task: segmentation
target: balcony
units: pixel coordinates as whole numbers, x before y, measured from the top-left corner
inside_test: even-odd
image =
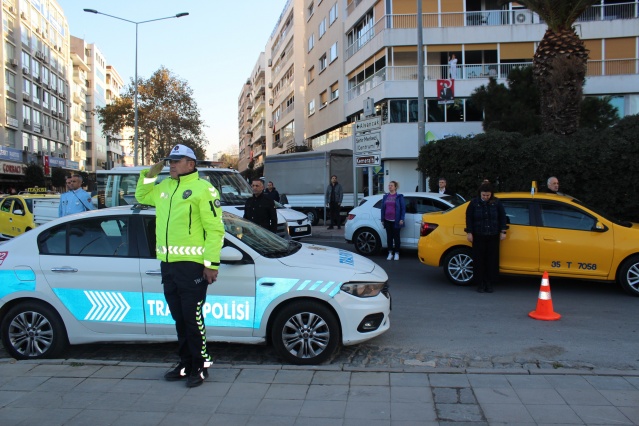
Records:
[[[73,101],[80,104],[86,104],[86,91],[82,89],[78,90],[74,90],[73,93]]]
[[[383,68],[360,83],[348,89],[348,100],[350,101],[368,92],[382,83],[388,81],[417,81],[417,65],[413,66],[392,66]],[[498,79],[506,79],[512,69],[532,66],[533,62],[522,62],[520,63],[495,63],[473,64],[462,64],[457,66],[457,80],[487,79],[491,77]],[[639,59],[618,59],[614,60],[588,60],[586,77],[621,75],[633,75],[639,73]],[[449,65],[426,65],[424,75],[425,80],[449,79]]]
[[[75,82],[79,84],[86,84],[87,77],[87,73],[85,71],[78,68],[73,69],[73,77]]]
[[[436,13],[422,13],[422,28],[430,28],[470,27],[477,26],[504,26],[542,24],[544,23],[538,15],[527,9],[518,9],[514,10],[488,10],[468,12]],[[413,29],[417,27],[417,13],[413,14],[398,14],[384,15],[368,29],[358,33],[359,37],[346,47],[345,56],[347,60],[385,30],[400,29],[400,30]],[[605,21],[621,19],[639,19],[639,9],[633,1],[626,3],[591,6],[579,16],[575,22],[588,22]]]
[[[17,118],[8,114],[6,116],[6,124],[9,126],[16,127],[16,129],[19,125],[19,122]]]

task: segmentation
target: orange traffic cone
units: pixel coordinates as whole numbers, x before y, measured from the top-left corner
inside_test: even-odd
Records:
[[[561,315],[553,311],[553,308],[549,283],[548,273],[545,271],[543,275],[536,310],[529,313],[529,316],[534,319],[550,321],[559,320]]]

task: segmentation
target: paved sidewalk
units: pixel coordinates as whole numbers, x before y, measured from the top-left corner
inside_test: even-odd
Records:
[[[639,371],[561,371],[428,369],[366,370],[344,370],[337,367],[253,366],[217,365],[210,369],[210,378],[199,388],[187,389],[184,382],[166,382],[161,377],[172,366],[164,364],[53,360],[37,362],[0,359],[0,425],[190,425],[366,425],[548,425],[552,424],[591,425],[639,425]]]

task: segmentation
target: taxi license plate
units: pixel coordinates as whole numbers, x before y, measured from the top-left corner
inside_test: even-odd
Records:
[[[303,227],[298,227],[294,228],[294,232],[296,233],[301,232],[305,232],[309,229],[305,226]]]

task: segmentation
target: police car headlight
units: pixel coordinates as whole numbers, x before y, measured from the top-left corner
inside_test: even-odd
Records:
[[[384,283],[363,283],[353,282],[351,283],[346,283],[341,286],[341,290],[347,293],[357,297],[375,297],[381,292],[384,287]]]

